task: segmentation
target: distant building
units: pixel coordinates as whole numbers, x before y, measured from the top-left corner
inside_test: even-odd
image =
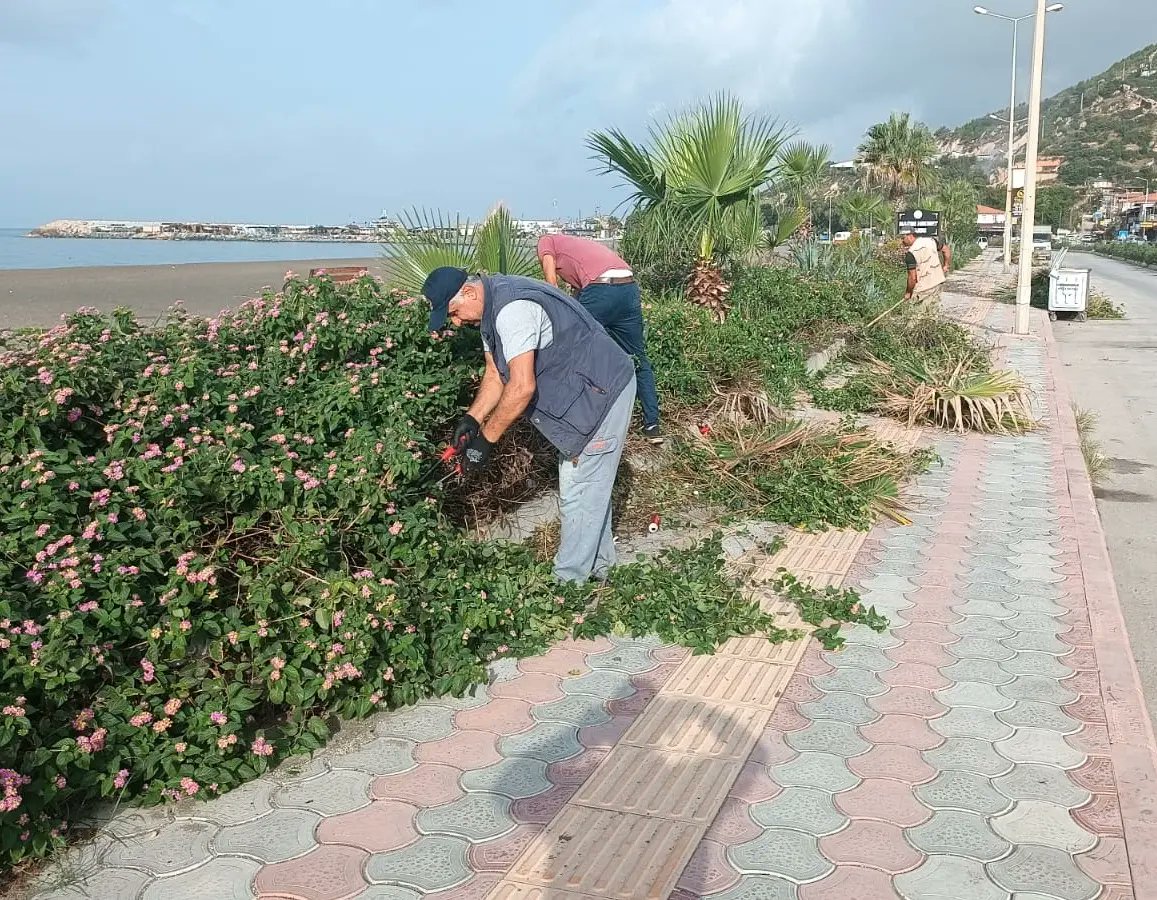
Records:
[[[1004,231],[1006,214],[1004,210],[982,205],[977,205],[977,229],[980,234],[998,234]]]
[[[1058,181],[1059,176],[1059,170],[1065,161],[1064,157],[1038,157],[1037,166],[1037,179],[1038,183],[1046,183]]]

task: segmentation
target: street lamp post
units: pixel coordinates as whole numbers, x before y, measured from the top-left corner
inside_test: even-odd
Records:
[[[982,6],[975,6],[973,12],[1012,23],[1012,43],[1011,90],[1008,125],[1008,138],[1004,240],[1004,265],[1006,271],[1011,271],[1011,252],[1014,186],[1013,182],[1014,160],[1016,88],[1016,71],[1018,40],[1018,26],[1020,22],[1034,17],[1036,13],[1029,14],[1018,17],[1011,17],[996,13]],[[1055,3],[1045,7],[1046,11],[1053,12],[1063,9],[1063,4]]]

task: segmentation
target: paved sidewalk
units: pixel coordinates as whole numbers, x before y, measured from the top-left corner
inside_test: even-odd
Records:
[[[924,433],[944,461],[913,486],[914,525],[878,527],[870,533],[791,534],[786,548],[761,566],[769,576],[780,564],[818,584],[847,582],[892,620],[885,635],[854,628],[845,651],[826,654],[810,643],[773,647],[758,639],[734,640],[713,657],[694,657],[651,640],[566,642],[537,658],[499,664],[491,684],[474,699],[434,701],[374,719],[321,753],[212,802],[117,813],[92,845],[74,850],[47,872],[42,900],[173,898],[298,900],[412,900],[416,898],[772,898],[776,900],[1078,900],[1157,899],[1157,764],[1112,578],[1047,320],[1034,313],[1034,336],[1000,340],[1007,363],[1028,378],[1047,429],[1018,439]],[[995,338],[1010,330],[1012,307],[947,295],[957,315]],[[996,276],[991,254],[972,268],[973,286]],[[890,426],[889,438],[910,443],[922,435]]]

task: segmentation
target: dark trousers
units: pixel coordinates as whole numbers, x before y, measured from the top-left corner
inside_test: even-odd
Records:
[[[637,395],[642,408],[644,426],[659,424],[659,407],[655,380],[651,364],[646,354],[640,292],[637,283],[617,284],[596,284],[588,284],[578,295],[577,300],[598,321],[617,344],[634,359],[636,368]]]

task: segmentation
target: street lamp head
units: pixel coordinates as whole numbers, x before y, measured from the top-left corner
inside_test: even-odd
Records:
[[[1054,3],[1046,7],[1046,12],[1058,12],[1064,9],[1064,3]]]
[[[980,15],[988,15],[989,11],[986,7],[982,6],[974,6],[974,12]]]

